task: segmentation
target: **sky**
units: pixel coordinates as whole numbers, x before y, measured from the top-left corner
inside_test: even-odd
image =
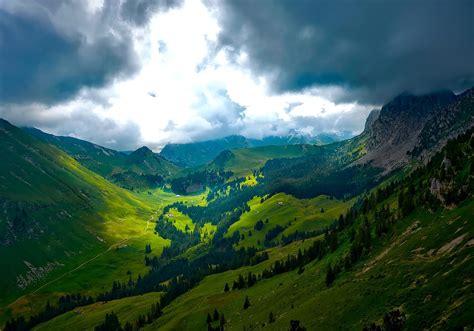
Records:
[[[420,94],[445,89],[460,92],[474,85],[474,3],[469,0],[293,0],[218,0],[14,0],[0,1],[0,116],[19,126],[32,126],[54,134],[76,137],[118,150],[131,150],[144,145],[158,151],[167,143],[184,143],[240,134],[252,138],[299,133],[310,134],[349,131],[355,134],[362,130],[368,114],[402,92]]]

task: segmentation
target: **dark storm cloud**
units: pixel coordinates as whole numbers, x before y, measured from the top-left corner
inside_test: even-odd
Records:
[[[4,2],[0,6],[0,103],[24,103],[37,102],[52,104],[71,98],[83,87],[101,87],[119,75],[131,75],[138,67],[138,60],[133,49],[132,30],[122,17],[123,13],[131,13],[131,9],[123,11],[120,1],[104,0],[103,6],[96,12],[91,12],[85,1],[68,1],[46,0],[44,1],[32,1]],[[140,1],[141,6],[133,17],[145,23],[147,18],[145,14],[168,4],[167,1],[158,1],[156,6],[151,6],[145,1]],[[130,6],[128,1],[122,6]]]
[[[460,90],[474,85],[474,3],[469,0],[412,0],[386,1],[364,0],[359,1],[345,0],[252,1],[248,0],[226,1],[221,9],[220,22],[223,28],[220,38],[220,45],[225,47],[237,56],[241,50],[248,53],[253,70],[270,78],[276,91],[293,91],[312,86],[341,85],[347,92],[342,99],[369,102],[382,102],[403,91],[424,92],[444,88]]]

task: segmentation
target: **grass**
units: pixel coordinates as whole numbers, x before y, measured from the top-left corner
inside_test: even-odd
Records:
[[[108,178],[112,175],[124,172],[131,171],[137,174],[151,174],[158,173],[167,176],[177,173],[178,169],[175,165],[154,154],[149,150],[142,148],[127,155],[123,153],[99,146],[86,141],[71,137],[55,136],[33,128],[23,128],[24,131],[32,135],[57,147],[80,162],[85,167],[102,176]],[[120,184],[126,184],[126,187],[139,187],[140,182],[134,182],[133,177]]]
[[[217,226],[212,224],[213,223],[205,223],[203,227],[201,229],[201,238],[209,240],[212,239],[213,235],[214,235],[216,230],[217,230]]]
[[[8,243],[0,247],[1,260],[0,267],[10,271],[0,274],[0,307],[22,295],[30,292],[62,273],[69,271],[123,239],[144,232],[146,220],[152,215],[153,208],[148,202],[129,192],[119,188],[82,166],[73,159],[55,148],[36,139],[8,124],[2,123],[0,152],[6,156],[0,165],[0,173],[4,176],[0,190],[4,212],[0,220],[0,225],[3,229],[2,234],[12,235],[3,239]],[[9,229],[9,223],[18,210],[24,210],[23,221],[34,231],[27,233]],[[19,276],[29,280],[25,289],[17,287]],[[17,152],[11,154],[12,149]]]
[[[63,330],[73,327],[74,330],[91,330],[104,321],[105,314],[113,312],[116,314],[123,325],[127,322],[133,323],[137,320],[139,315],[146,315],[152,305],[160,300],[161,294],[152,292],[143,295],[106,302],[100,302],[89,306],[77,308],[54,319],[40,325],[33,329],[38,331],[42,330],[46,331]]]
[[[384,313],[399,307],[407,314],[406,329],[449,329],[460,326],[473,327],[474,299],[471,277],[474,271],[472,238],[474,234],[474,226],[470,216],[474,214],[474,203],[470,201],[457,210],[431,214],[423,211],[419,211],[397,223],[392,237],[375,241],[372,253],[349,272],[345,272],[338,276],[333,286],[327,289],[324,283],[327,262],[346,252],[347,246],[343,245],[336,251],[334,256],[329,256],[320,262],[310,263],[300,275],[295,271],[257,282],[252,288],[227,292],[223,291],[224,284],[233,282],[239,274],[245,274],[250,270],[258,272],[270,262],[206,277],[198,286],[177,299],[164,310],[164,315],[146,329],[175,330],[193,330],[204,329],[206,316],[216,309],[226,316],[228,330],[259,329],[265,323],[265,329],[280,330],[288,328],[290,319],[298,319],[309,329],[361,329],[372,322],[381,322]],[[440,248],[466,233],[463,240],[448,253],[438,253]],[[289,246],[272,249],[271,261],[277,251],[281,256],[307,242]],[[242,310],[245,296],[249,297],[251,304],[250,309]],[[277,321],[268,325],[268,316],[271,310]],[[397,243],[386,253],[386,244]],[[416,221],[418,225],[414,230],[406,232]],[[373,267],[364,272],[368,263],[373,263]],[[425,256],[432,249],[436,252],[430,257]]]
[[[195,225],[189,216],[183,214],[175,208],[171,208],[168,213],[164,215],[164,220],[170,221],[177,229],[183,232],[190,232],[194,231]],[[187,225],[187,230],[186,228]]]
[[[147,196],[154,200],[158,199],[161,205],[167,205],[172,204],[176,202],[181,202],[185,204],[203,206],[207,206],[207,200],[206,198],[209,191],[208,190],[195,194],[184,195],[180,195],[173,193],[169,187],[163,188],[149,189],[141,192],[142,196]]]
[[[64,293],[78,292],[95,293],[109,287],[113,280],[124,279],[128,270],[135,274],[146,271],[143,261],[145,244],[152,244],[153,254],[158,255],[168,242],[154,233],[154,219],[164,206],[175,201],[201,205],[206,203],[205,194],[183,197],[158,189],[145,193],[134,193],[120,188],[89,170],[61,151],[4,122],[0,122],[0,153],[5,156],[0,165],[2,184],[0,188],[1,204],[4,212],[0,218],[0,232],[11,236],[0,238],[8,244],[0,246],[0,267],[5,271],[0,274],[0,324],[14,314],[23,313],[27,316],[43,308],[47,298],[53,299]],[[11,220],[18,210],[25,210],[26,221],[32,232],[13,232],[10,228]]]
[[[169,245],[170,241],[154,233],[154,221],[165,206],[176,201],[180,201],[191,204],[205,204],[205,194],[179,197],[174,194],[160,190],[154,190],[151,195],[147,193],[131,195],[136,199],[147,206],[143,214],[127,214],[123,206],[115,205],[116,201],[112,200],[113,205],[108,209],[104,208],[95,221],[101,224],[100,229],[95,229],[90,224],[90,231],[101,231],[96,234],[103,242],[94,237],[95,243],[89,246],[87,251],[77,253],[71,250],[70,262],[53,271],[39,282],[11,296],[11,303],[0,312],[0,322],[15,314],[22,313],[28,316],[43,308],[48,297],[53,300],[63,294],[79,292],[86,295],[95,295],[110,288],[114,280],[126,281],[130,277],[126,274],[130,271],[134,277],[146,273],[147,269],[143,262],[145,255],[144,250],[146,244],[150,244],[152,248],[151,256],[159,256],[164,247]],[[74,233],[75,243],[80,240],[83,223],[77,222],[78,229]],[[214,227],[208,225],[204,229],[209,232],[215,231]],[[27,296],[20,300],[13,302],[15,298],[23,294]],[[86,261],[91,261],[78,269],[74,269]],[[69,224],[67,230],[71,231],[74,227]],[[154,212],[148,206],[156,208]],[[31,253],[25,252],[29,257]],[[44,284],[48,284],[39,289]]]
[[[164,315],[146,329],[181,330],[206,329],[205,317],[216,309],[225,314],[229,330],[255,329],[264,327],[270,330],[288,329],[290,319],[299,319],[307,329],[360,329],[374,321],[380,323],[384,314],[393,309],[401,309],[407,316],[406,329],[438,329],[473,328],[474,290],[472,285],[474,246],[474,200],[469,200],[455,209],[432,213],[419,209],[407,217],[397,221],[391,234],[374,240],[372,250],[349,271],[342,272],[331,287],[325,287],[326,267],[346,254],[349,248],[348,233],[340,235],[341,244],[337,250],[320,261],[308,264],[302,274],[293,271],[260,281],[252,288],[227,292],[223,291],[225,282],[231,284],[241,274],[260,273],[275,261],[311,244],[314,238],[268,249],[271,259],[260,264],[205,277],[200,284],[174,301],[164,309]],[[143,262],[145,244],[151,244],[152,255],[160,255],[163,248],[171,243],[155,233],[154,221],[166,205],[176,202],[206,206],[206,192],[189,196],[178,196],[166,189],[157,189],[134,193],[121,189],[85,168],[64,153],[13,129],[0,122],[0,154],[9,156],[0,165],[2,206],[4,211],[0,224],[1,233],[11,233],[9,218],[18,209],[25,208],[32,233],[19,233],[1,239],[8,244],[0,246],[0,267],[4,271],[0,276],[0,324],[15,313],[27,316],[40,310],[48,299],[53,300],[63,294],[79,292],[85,295],[94,295],[110,287],[113,280],[126,281],[130,272],[133,276],[148,271]],[[323,228],[347,210],[353,201],[340,201],[323,196],[302,200],[280,193],[262,202],[258,196],[249,202],[250,208],[225,234],[230,237],[236,230],[245,235],[237,247],[262,247],[265,234],[278,224],[286,228],[275,240],[296,231],[309,231]],[[146,295],[96,304],[69,312],[39,326],[41,330],[90,329],[101,322],[106,314],[112,310],[118,314],[122,323],[134,320],[160,298],[159,292]],[[247,176],[245,185],[254,185],[253,171],[273,157],[295,157],[311,152],[311,146],[276,146],[232,151],[234,157],[226,160],[225,169],[233,171],[235,176]],[[187,216],[172,208],[170,218],[179,230],[194,229],[194,222]],[[211,237],[217,228],[207,222],[201,229],[202,239]],[[346,148],[349,154],[363,155],[365,151],[361,143],[358,148]],[[24,288],[19,288],[19,275],[32,281]],[[250,297],[251,307],[243,311],[243,303],[246,296]],[[191,258],[201,243],[182,255]],[[264,221],[264,228],[258,232],[254,228],[258,220]],[[268,325],[268,316],[271,311],[277,320]],[[396,204],[394,196],[383,203]]]
[[[250,186],[254,186],[257,185],[258,181],[258,178],[256,177],[252,174],[253,175],[247,175],[249,176],[245,177],[245,181],[240,184],[240,188],[242,189],[242,188]]]
[[[309,246],[315,238],[295,242],[285,246],[268,249],[270,259],[258,265],[245,267],[206,277],[199,285],[178,298],[165,308],[163,316],[144,330],[197,330],[206,328],[205,317],[216,309],[226,316],[227,330],[257,329],[265,325],[265,329],[274,330],[288,329],[290,319],[300,320],[307,329],[359,329],[373,322],[381,322],[383,314],[398,307],[407,314],[406,329],[449,329],[460,326],[473,327],[471,317],[474,312],[474,293],[470,275],[474,274],[473,251],[474,225],[470,217],[474,214],[474,201],[470,200],[455,210],[447,210],[433,214],[419,209],[410,216],[397,221],[391,235],[374,239],[372,252],[349,271],[341,273],[331,287],[325,287],[325,276],[326,266],[345,254],[349,247],[346,233],[340,237],[342,243],[335,253],[328,255],[321,261],[309,263],[300,275],[297,270],[259,281],[250,289],[223,291],[226,281],[230,286],[239,274],[246,275],[249,271],[260,273],[274,262]],[[75,323],[74,315],[68,313],[44,324],[53,330],[68,320]],[[91,318],[95,323],[101,320],[109,308],[94,306],[96,317]],[[243,303],[246,296],[250,299],[251,307],[243,311]],[[268,324],[268,316],[271,311],[277,320],[272,324]],[[133,298],[117,300],[118,305],[124,304]],[[461,237],[457,245],[452,243]]]
[[[237,222],[231,225],[225,236],[231,236],[235,231],[239,231],[241,235],[244,234],[245,238],[238,245],[238,247],[258,247],[262,249],[266,233],[277,225],[287,228],[275,239],[280,240],[282,235],[288,235],[297,231],[310,231],[324,228],[346,211],[352,205],[351,201],[344,202],[336,199],[331,199],[326,196],[320,196],[310,199],[298,199],[283,193],[279,193],[261,203],[261,197],[256,197],[249,201],[250,211],[243,214]],[[255,225],[260,219],[264,222],[264,226],[262,230],[258,231],[254,229]],[[253,236],[248,236],[250,230]],[[268,223],[265,222],[268,218]]]
[[[312,153],[317,147],[310,145],[284,145],[282,146],[266,146],[251,148],[236,149],[231,151],[232,155],[223,165],[221,164],[218,165],[211,162],[208,167],[213,168],[218,167],[224,170],[233,172],[233,178],[236,178],[252,176],[254,171],[263,167],[268,160],[278,158],[291,158],[300,157]],[[251,180],[248,184],[252,184]]]
[[[106,304],[95,304],[82,308],[85,312],[94,311],[93,315],[86,314],[82,317],[78,317],[74,312],[69,312],[40,325],[36,330],[60,330],[68,320],[72,323],[78,322],[77,326],[79,327],[84,325],[91,326],[98,324],[102,321],[106,313],[110,312],[112,309],[117,313],[118,309],[113,307],[122,307],[128,304],[135,305],[133,304],[141,301],[143,296],[127,298],[112,301]],[[236,271],[231,271],[224,273],[229,281],[230,282],[237,278],[239,272],[247,272],[250,270],[262,271],[264,267],[268,267],[273,260],[286,258],[287,254],[296,254],[299,247],[303,248],[308,246],[312,243],[312,239],[300,244],[292,244],[282,248],[273,248],[268,250],[271,260],[254,267],[243,268]],[[206,278],[204,284],[208,284],[204,289],[205,292],[210,284],[216,279],[214,275]],[[223,290],[225,282],[221,284],[220,279],[218,284],[222,291]],[[119,313],[119,320],[124,324],[127,320],[122,318]],[[199,308],[199,304],[196,303],[196,308]],[[177,328],[168,328],[172,330]],[[217,284],[213,284],[214,288]],[[151,301],[150,304],[155,301]],[[76,326],[76,324],[70,324]]]

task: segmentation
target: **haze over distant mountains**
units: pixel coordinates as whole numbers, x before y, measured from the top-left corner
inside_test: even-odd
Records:
[[[352,132],[326,133],[313,136],[308,134],[296,133],[286,136],[270,136],[259,140],[236,135],[217,139],[184,144],[167,144],[159,153],[155,153],[145,146],[133,152],[119,152],[72,137],[55,136],[33,128],[24,128],[30,133],[62,149],[90,169],[119,184],[129,187],[146,185],[146,180],[139,176],[160,176],[150,180],[158,182],[176,173],[178,167],[196,167],[208,164],[224,151],[269,146],[279,146],[305,144],[324,145],[346,140],[352,137]],[[469,106],[473,96],[473,88],[457,95],[450,91],[444,91],[418,96],[405,93],[395,98],[380,109],[374,109],[367,118],[364,131],[360,137],[368,136],[367,153],[358,162],[371,164],[389,171],[406,163],[409,158],[409,152],[413,150],[414,155],[423,154],[424,146],[432,148],[470,128],[472,115]]]
[[[256,139],[246,138],[242,136],[229,136],[224,138],[187,144],[168,144],[161,150],[160,154],[177,165],[185,167],[199,166],[207,163],[214,159],[221,151],[242,148],[276,145],[303,144],[311,144],[322,145],[351,138],[354,135],[350,132],[342,132],[340,133],[325,133],[314,136],[306,134],[300,134],[296,133],[288,136],[271,136],[260,139]]]

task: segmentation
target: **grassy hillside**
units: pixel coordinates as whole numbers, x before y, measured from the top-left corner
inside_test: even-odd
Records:
[[[256,197],[248,202],[250,210],[242,215],[239,220],[231,225],[225,235],[232,236],[235,231],[239,231],[240,235],[244,235],[244,239],[240,241],[237,247],[252,247],[263,248],[266,234],[277,226],[282,226],[282,231],[271,242],[278,242],[284,234],[287,236],[297,231],[301,232],[319,230],[328,226],[342,214],[345,214],[347,210],[352,204],[352,202],[345,202],[333,199],[327,196],[321,196],[311,199],[297,199],[289,195],[283,193],[279,193],[261,202],[261,197]],[[263,227],[259,230],[255,229],[258,221],[262,221]]]
[[[215,310],[224,315],[225,328],[230,330],[253,329],[287,330],[291,320],[297,320],[308,329],[361,329],[366,326],[402,324],[407,329],[460,329],[473,327],[471,316],[474,312],[474,293],[470,276],[473,272],[474,228],[470,218],[474,213],[472,158],[473,153],[472,132],[468,133],[451,142],[424,167],[417,170],[406,178],[389,181],[360,197],[346,215],[330,226],[324,234],[267,249],[268,259],[256,264],[250,263],[242,267],[208,275],[193,287],[164,305],[162,315],[143,329],[198,330],[207,328],[207,314],[213,315]],[[317,212],[314,208],[325,202],[327,210],[343,207],[340,202],[322,197],[309,200],[301,200],[279,193],[261,202],[258,198],[252,199],[239,218],[230,224],[229,232],[255,227],[256,215],[269,215],[269,222],[263,224],[263,228],[279,222],[282,215],[293,216],[306,210],[309,214]],[[247,238],[236,238],[239,245],[249,244]],[[180,223],[190,221],[185,215],[179,215]],[[256,275],[251,285],[249,272]],[[247,296],[251,306],[244,307]],[[243,275],[243,285],[240,285],[239,275]],[[191,260],[194,254],[185,253]],[[217,321],[209,323],[216,327]],[[231,286],[225,291],[226,283]]]
[[[474,272],[472,260],[474,249],[474,228],[470,218],[474,211],[474,203],[471,199],[457,210],[431,214],[420,210],[398,222],[392,235],[375,241],[373,251],[350,271],[342,274],[330,288],[325,285],[326,265],[348,248],[344,244],[335,253],[319,262],[308,264],[300,275],[295,271],[259,281],[252,288],[223,292],[225,282],[231,284],[240,274],[245,275],[250,271],[258,273],[274,259],[277,252],[283,257],[297,247],[302,249],[305,243],[298,243],[282,248],[275,248],[270,252],[271,260],[255,267],[248,267],[208,277],[197,287],[179,298],[165,309],[163,316],[148,329],[170,329],[197,330],[205,328],[206,315],[216,309],[224,314],[227,321],[226,328],[230,330],[240,330],[244,327],[258,329],[265,325],[265,329],[280,330],[288,328],[290,319],[300,320],[307,329],[336,329],[340,328],[359,329],[374,322],[380,323],[384,314],[396,308],[401,308],[407,317],[406,324],[407,329],[420,329],[424,328],[445,329],[462,326],[473,327],[471,316],[474,312],[474,294],[470,275]],[[251,307],[244,311],[243,306],[245,296],[250,297]],[[277,320],[269,325],[268,318],[271,311]]]
[[[309,329],[359,329],[371,325],[402,324],[409,329],[451,329],[472,326],[473,301],[471,280],[474,231],[470,217],[474,212],[473,134],[472,130],[449,143],[425,165],[411,171],[395,173],[381,184],[351,200],[340,200],[323,195],[303,200],[285,193],[268,191],[273,172],[258,173],[260,183],[248,179],[231,180],[221,169],[230,169],[240,150],[222,153],[212,164],[219,171],[197,172],[181,182],[204,179],[215,183],[217,189],[205,190],[198,194],[182,196],[161,189],[135,194],[122,190],[87,170],[65,155],[66,162],[59,170],[62,185],[70,179],[60,171],[75,174],[80,197],[94,197],[88,208],[102,222],[98,230],[90,219],[79,224],[87,224],[84,242],[92,234],[93,242],[101,242],[84,252],[67,253],[75,263],[60,262],[38,269],[46,274],[20,298],[4,309],[1,319],[20,314],[26,317],[42,310],[36,319],[46,323],[38,327],[60,329],[69,319],[88,327],[98,322],[114,307],[121,311],[122,324],[131,320],[138,328],[200,330],[219,322],[206,323],[207,313],[224,312],[226,329],[287,329],[291,320],[297,320]],[[340,176],[335,166],[349,162],[365,152],[363,135],[353,142],[320,147],[312,146],[304,157],[290,158],[299,154],[303,145],[292,147],[287,154],[267,148],[244,150],[243,155],[254,158],[258,156],[287,155],[288,159],[271,159],[270,168],[288,163],[293,171],[288,178],[302,180],[309,169],[319,169],[313,178],[328,176],[337,183],[347,181],[347,176]],[[18,196],[5,194],[8,220],[3,225],[9,247],[18,242],[41,242],[44,251],[47,247],[38,231],[17,231],[35,225],[28,199],[18,204]],[[19,158],[35,166],[30,172],[36,180],[38,170],[46,172],[42,157],[52,157],[53,147],[17,134],[14,128],[7,127],[4,146],[21,150],[21,146],[27,146],[27,153]],[[137,316],[146,313],[144,305],[131,315],[123,314],[126,303],[138,303],[137,294],[163,292],[159,307],[164,311],[141,323]],[[65,306],[57,297],[77,292],[91,297],[90,301]],[[30,177],[10,167],[7,171],[28,184]],[[56,310],[50,316],[44,308],[47,299],[52,299]],[[248,171],[256,164],[243,159],[235,164]],[[38,209],[47,211],[57,205],[66,206],[60,199]],[[63,226],[82,221],[79,213]],[[356,179],[369,178],[369,173],[355,172]],[[69,239],[52,226],[54,237]],[[73,313],[76,309],[90,313],[77,318]],[[66,192],[59,183],[54,188]],[[251,305],[243,307],[247,296]],[[30,325],[38,325],[32,317]],[[63,161],[53,159],[56,165]],[[106,300],[114,303],[102,304]]]
[[[281,146],[265,146],[252,148],[234,149],[236,150],[222,152],[215,160],[208,165],[208,168],[228,171],[232,171],[234,173],[234,177],[243,177],[252,175],[253,171],[262,168],[268,160],[279,158],[294,158],[315,153],[319,150],[317,146],[309,145],[285,145]]]
[[[332,143],[352,137],[351,132],[342,132],[338,134],[334,133],[324,133],[314,136],[296,134],[285,136],[270,136],[259,139],[252,139],[241,136],[229,136],[224,138],[200,142],[183,144],[167,144],[160,153],[162,156],[180,166],[185,167],[194,167],[204,165],[210,162],[222,152],[228,150],[273,146],[300,145],[308,144],[323,145]]]
[[[258,274],[278,260],[286,258],[287,254],[296,254],[298,250],[309,247],[314,239],[295,242],[287,246],[268,249],[270,259],[260,264],[206,277],[198,286],[178,298],[165,309],[163,316],[144,330],[206,330],[206,315],[217,309],[219,313],[224,313],[228,330],[257,329],[280,330],[288,328],[290,320],[299,320],[308,329],[360,329],[374,322],[382,323],[384,314],[399,307],[406,315],[405,328],[410,329],[449,329],[460,326],[473,327],[471,316],[474,312],[474,297],[470,276],[474,271],[472,260],[474,228],[469,216],[474,213],[474,201],[470,200],[454,211],[446,211],[434,214],[419,210],[397,222],[392,234],[376,240],[370,253],[350,270],[339,275],[332,286],[327,287],[325,283],[327,264],[333,262],[349,248],[343,243],[336,252],[320,261],[307,264],[301,274],[296,270],[259,281],[249,289],[224,291],[225,283],[231,284],[240,274],[245,276],[250,271]],[[84,308],[85,312],[94,309],[94,317],[81,319],[77,314],[67,313],[40,326],[39,330],[58,329],[66,320],[92,326],[91,321],[98,322],[113,305],[106,304]],[[109,303],[120,307],[131,302],[140,302],[141,296],[119,300]],[[247,295],[252,305],[244,311],[243,304]],[[274,314],[275,322],[269,323],[269,312]],[[123,317],[123,322],[128,321],[127,317]]]
[[[323,239],[329,249],[326,254],[298,268],[264,278],[262,267],[275,261],[274,255],[270,254],[270,260],[258,265],[207,277],[195,288],[177,299],[164,309],[164,314],[149,329],[200,329],[206,325],[206,316],[216,309],[226,316],[226,328],[232,330],[265,328],[279,330],[288,328],[290,320],[298,320],[309,329],[359,329],[372,324],[384,325],[394,317],[408,329],[469,329],[473,327],[474,300],[471,276],[473,272],[474,228],[471,217],[474,213],[474,201],[472,197],[473,169],[473,136],[471,131],[450,143],[427,164],[400,182],[385,185],[365,196]],[[224,292],[225,283],[232,284],[240,274],[246,276],[249,270],[258,275],[255,285]],[[272,250],[286,252],[293,245],[303,250],[308,240]],[[250,298],[250,308],[244,309],[245,296]],[[275,321],[269,322],[270,311]]]
[[[186,144],[167,144],[160,153],[160,155],[180,166],[185,167],[195,167],[204,165],[215,158],[221,151],[238,148],[247,147],[248,143],[244,137],[240,136],[230,136],[225,138],[201,142]]]
[[[92,244],[84,239],[87,244],[87,251],[79,252],[74,255],[63,257],[57,252],[55,258],[65,260],[60,260],[63,264],[23,290],[13,288],[10,299],[6,296],[2,296],[8,306],[3,307],[0,311],[0,322],[16,314],[22,314],[28,316],[44,308],[46,300],[56,301],[58,296],[68,293],[82,293],[82,295],[94,296],[109,288],[113,281],[118,280],[126,282],[129,278],[129,272],[134,279],[139,274],[145,275],[149,269],[144,263],[144,256],[160,256],[163,247],[168,246],[170,241],[162,238],[154,230],[154,221],[156,216],[161,213],[163,207],[173,202],[180,201],[189,204],[201,204],[205,202],[204,195],[196,196],[176,197],[175,194],[154,189],[150,194],[141,194],[136,197],[155,209],[143,214],[132,214],[135,209],[131,209],[116,222],[108,222],[110,226],[107,231],[101,230],[96,237],[92,237]],[[77,229],[70,224],[68,229],[73,237],[81,234],[81,228],[88,219],[78,218]],[[112,218],[120,216],[113,210],[109,210],[104,213],[104,218]],[[145,247],[148,243],[152,249],[151,254],[145,254]],[[82,241],[71,241],[71,245],[78,245],[77,248],[81,248]],[[203,231],[213,232],[212,227],[204,227]],[[100,222],[101,219],[97,217],[90,220]],[[68,249],[65,254],[70,254],[74,250]],[[31,257],[31,252],[25,251],[24,253]],[[13,275],[15,275],[15,270],[10,269]],[[19,299],[13,300],[21,295]],[[138,211],[144,209],[140,207]]]
[[[158,154],[153,153],[149,148],[145,147],[141,147],[127,156],[126,160],[126,164],[128,169],[137,173],[148,174],[160,174],[165,177],[175,174],[178,170],[177,166],[170,162],[165,159]]]
[[[104,315],[113,311],[123,323],[135,321],[139,315],[147,313],[153,303],[159,302],[161,294],[152,292],[139,296],[105,302],[96,303],[92,305],[78,308],[73,311],[66,313],[51,321],[34,328],[34,330],[43,331],[64,330],[70,328],[73,324],[75,330],[93,330],[95,326],[103,322]]]
[[[112,280],[127,277],[126,272],[130,270],[135,273],[147,271],[143,261],[145,244],[152,244],[154,254],[159,255],[163,247],[170,243],[153,233],[152,218],[164,205],[177,200],[175,194],[163,192],[137,195],[116,186],[84,167],[65,153],[11,125],[5,121],[0,121],[0,152],[3,156],[0,168],[2,179],[0,187],[0,203],[2,207],[0,218],[0,267],[5,271],[0,274],[0,321],[18,312],[29,314],[38,307],[43,307],[46,297],[85,290],[93,293],[110,284]],[[203,197],[190,196],[180,200],[201,202]]]
[[[76,160],[85,167],[121,186],[131,189],[146,189],[155,187],[162,183],[164,179],[170,177],[178,172],[178,167],[173,164],[152,151],[146,147],[142,147],[131,153],[127,154],[109,149],[86,141],[71,137],[55,136],[34,128],[24,128],[26,132],[44,141],[57,147]]]
[[[301,163],[312,162],[317,166],[323,164],[318,160],[322,160],[327,164],[324,170],[326,171],[329,166],[335,168],[341,165],[342,159],[348,159],[353,156],[347,156],[348,150],[356,147],[348,143],[348,147],[340,152],[342,142],[323,146],[305,144],[285,145],[274,145],[226,150],[217,155],[210,163],[193,168],[180,169],[171,181],[171,186],[176,193],[183,194],[189,194],[189,192],[199,192],[206,187],[221,194],[226,190],[226,183],[234,184],[235,180],[240,181],[239,187],[254,186],[263,179],[262,170],[268,170],[266,163],[270,161],[278,164],[269,171],[271,178],[266,182],[273,183],[267,187],[272,187],[274,181],[278,187],[279,182],[275,180],[275,176],[282,180],[287,177],[280,172],[286,171],[285,167],[280,167],[280,164],[295,163],[300,164],[300,168],[307,168],[301,167]],[[287,171],[291,181],[292,171]],[[358,153],[350,151],[354,154]]]
[[[128,234],[144,226],[135,219],[145,219],[152,211],[150,207],[129,193],[116,187],[94,173],[88,170],[59,150],[30,136],[2,120],[0,124],[0,152],[3,156],[1,164],[2,183],[0,187],[0,194],[3,212],[0,219],[2,260],[2,267],[9,272],[2,273],[2,304],[14,293],[20,292],[19,287],[26,287],[41,280],[48,272],[60,268],[69,257],[81,255],[81,252],[91,252],[98,248],[108,247],[113,241],[122,239]],[[14,278],[21,274],[26,281]],[[120,225],[131,220],[126,227]]]
[[[111,174],[121,171],[124,166],[126,155],[123,153],[113,150],[79,139],[71,137],[59,136],[52,135],[35,128],[25,128],[24,130],[30,134],[43,140],[59,148],[89,169],[105,177]]]

